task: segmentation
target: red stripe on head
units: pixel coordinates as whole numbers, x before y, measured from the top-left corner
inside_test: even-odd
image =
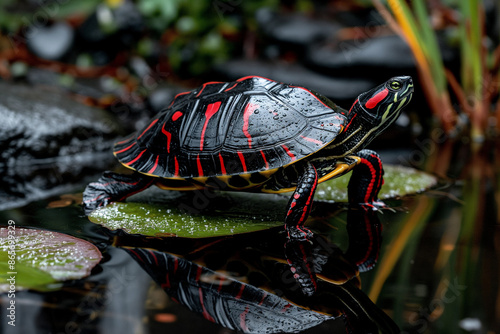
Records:
[[[368,100],[365,105],[366,108],[371,109],[375,108],[388,94],[389,91],[386,87],[385,89],[379,92]]]

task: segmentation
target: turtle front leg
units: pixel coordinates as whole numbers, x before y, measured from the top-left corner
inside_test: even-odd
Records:
[[[367,204],[376,207],[385,205],[382,202],[378,201],[378,194],[384,182],[383,177],[384,172],[379,155],[373,151],[365,149],[359,152],[358,155],[361,159],[360,163],[354,168],[348,186],[348,200],[350,204]]]
[[[313,234],[304,224],[310,212],[313,201],[314,194],[318,183],[318,176],[315,168],[310,162],[306,162],[303,168],[302,174],[299,179],[297,187],[288,204],[288,208],[285,220],[285,228],[287,232],[287,240],[285,246],[285,254],[293,276],[303,294],[310,297],[315,291],[317,286],[311,246]]]
[[[125,200],[128,197],[149,187],[154,183],[155,179],[139,173],[135,173],[130,175],[125,175],[107,171],[102,175],[97,182],[89,183],[83,193],[83,203],[85,212],[88,216],[90,212],[99,207],[104,206],[112,202],[117,202]]]

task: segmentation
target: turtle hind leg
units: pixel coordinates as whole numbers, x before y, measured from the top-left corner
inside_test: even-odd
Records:
[[[127,175],[106,171],[99,179],[98,181],[90,183],[83,192],[83,200],[84,210],[87,215],[96,208],[107,205],[112,202],[117,202],[125,200],[126,198],[151,186],[155,182],[154,178],[138,173]]]
[[[350,204],[366,204],[378,206],[383,204],[382,202],[378,202],[378,195],[383,183],[383,175],[384,173],[381,160],[378,154],[373,151],[365,149],[359,152],[358,155],[361,159],[360,163],[353,170],[348,186],[348,200]]]

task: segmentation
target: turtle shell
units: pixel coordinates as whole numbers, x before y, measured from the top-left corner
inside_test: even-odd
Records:
[[[343,129],[346,120],[345,111],[323,96],[302,87],[292,86],[260,77],[252,76],[238,79],[234,82],[209,82],[193,91],[178,94],[167,109],[161,112],[146,126],[126,139],[115,144],[114,154],[122,164],[141,173],[164,178],[185,178],[236,175],[276,169],[291,164],[316,152],[332,142]]]

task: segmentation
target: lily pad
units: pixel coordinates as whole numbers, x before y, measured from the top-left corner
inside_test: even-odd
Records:
[[[100,261],[102,256],[99,250],[92,243],[61,233],[43,230],[9,227],[0,227],[0,292],[7,292],[12,290],[13,281],[16,291],[29,288],[45,290],[49,284],[72,279],[78,279],[88,276],[92,268]]]
[[[105,207],[100,208],[92,212],[89,216],[90,220],[111,230],[121,229],[130,234],[138,234],[159,237],[170,236],[194,238],[214,237],[259,231],[283,225],[283,216],[286,202],[278,196],[267,197],[267,202],[262,196],[270,196],[265,194],[219,194],[216,201],[212,201],[196,213],[190,213],[183,210],[182,199],[171,198],[159,201],[157,196],[158,190],[148,190],[140,202],[113,203]],[[163,193],[169,192],[159,190]],[[277,207],[282,208],[276,211]]]
[[[396,198],[411,194],[420,193],[436,185],[438,181],[436,177],[430,174],[408,167],[397,165],[390,165],[384,164],[384,183],[379,194],[380,199]],[[347,187],[350,178],[346,176],[327,181],[319,184],[315,196],[315,200],[331,201],[340,202],[344,202],[348,200]]]

